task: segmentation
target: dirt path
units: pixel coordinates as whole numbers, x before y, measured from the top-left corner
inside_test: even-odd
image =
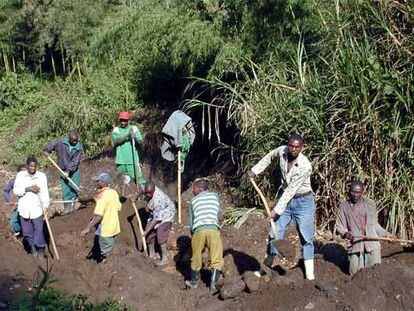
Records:
[[[141,310],[352,310],[411,310],[414,303],[414,256],[411,249],[404,249],[397,245],[384,244],[383,264],[361,272],[352,277],[346,275],[346,253],[343,247],[336,242],[316,241],[316,282],[305,281],[300,267],[293,269],[286,275],[279,275],[278,270],[271,272],[271,277],[261,277],[259,290],[251,294],[246,292],[233,299],[223,301],[209,293],[204,284],[192,292],[184,290],[183,277],[189,273],[189,255],[185,248],[190,239],[186,225],[188,217],[186,207],[183,215],[184,225],[175,224],[169,241],[170,265],[162,270],[138,251],[139,237],[133,210],[129,203],[125,203],[120,214],[122,231],[119,237],[113,254],[107,263],[101,264],[85,259],[92,246],[93,234],[83,238],[79,235],[92,216],[92,208],[83,209],[66,216],[52,218],[51,223],[62,260],[40,261],[26,255],[18,241],[12,238],[8,227],[6,207],[2,206],[0,216],[0,302],[8,304],[22,292],[32,287],[32,281],[36,279],[40,267],[51,268],[51,275],[56,281],[53,286],[68,293],[82,293],[97,301],[109,296],[120,300]],[[224,227],[222,232],[225,258],[225,279],[228,280],[245,272],[259,270],[265,253],[267,225],[260,216],[252,216],[238,231],[232,227]],[[101,170],[108,170],[114,174],[113,159],[105,158],[90,162],[82,162],[83,187],[92,192],[94,187],[91,177]],[[59,199],[58,175],[52,170],[47,170],[52,196]],[[1,167],[0,174],[2,188],[13,173],[9,167]],[[183,202],[188,201],[191,196],[188,190],[183,195]],[[225,207],[229,206],[228,200],[224,199]],[[145,206],[140,202],[139,208]]]

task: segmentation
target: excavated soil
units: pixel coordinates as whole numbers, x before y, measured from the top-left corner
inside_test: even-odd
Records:
[[[140,251],[140,238],[133,209],[128,201],[124,203],[120,215],[122,231],[118,238],[114,251],[107,263],[100,263],[86,258],[93,245],[93,233],[81,238],[80,233],[93,216],[93,207],[84,208],[66,216],[53,217],[50,221],[61,259],[57,261],[49,251],[47,260],[35,259],[25,253],[19,240],[13,237],[7,223],[8,206],[2,206],[0,216],[0,298],[1,308],[8,309],[11,302],[25,291],[33,289],[33,281],[42,276],[42,270],[48,270],[55,281],[52,286],[70,294],[83,293],[95,301],[100,301],[109,296],[117,299],[140,310],[352,310],[412,310],[414,303],[414,256],[412,249],[390,244],[383,244],[383,264],[364,270],[351,277],[347,273],[346,251],[340,241],[326,239],[318,235],[316,242],[315,270],[317,281],[309,282],[304,279],[301,267],[282,262],[260,278],[258,289],[250,293],[246,291],[232,299],[222,300],[216,295],[211,295],[203,282],[195,291],[187,291],[184,287],[184,277],[189,275],[189,250],[190,236],[187,226],[188,220],[187,205],[191,195],[189,189],[183,193],[183,225],[175,223],[169,241],[169,265],[164,268],[158,267]],[[247,271],[259,271],[265,254],[268,225],[263,217],[253,216],[238,230],[226,225],[222,231],[225,265],[225,282],[240,278]],[[81,170],[83,179],[82,192],[92,194],[96,191],[90,177],[104,169],[116,176],[112,158],[101,158],[82,162]],[[58,176],[52,168],[46,168],[52,197],[59,200],[59,189]],[[232,205],[232,201],[225,193],[225,184],[221,176],[212,176],[213,188],[222,192],[225,209]],[[9,167],[2,167],[0,171],[1,188],[14,173]],[[289,239],[294,245],[298,245],[295,229],[291,228]],[[160,183],[161,187],[175,197],[175,189]],[[138,206],[143,216],[143,203],[139,201]],[[204,281],[209,276],[205,272]]]

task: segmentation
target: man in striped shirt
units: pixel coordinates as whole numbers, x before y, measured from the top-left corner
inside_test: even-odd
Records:
[[[202,179],[194,182],[193,187],[193,194],[195,195],[191,201],[189,209],[190,217],[190,229],[192,233],[192,239],[191,280],[185,282],[188,287],[192,289],[197,288],[197,283],[200,278],[200,272],[202,265],[202,253],[206,245],[209,249],[210,255],[210,267],[212,271],[211,277],[210,290],[214,291],[216,288],[215,286],[220,276],[223,265],[223,248],[220,233],[220,227],[218,219],[218,215],[220,211],[220,199],[218,193],[208,191],[208,187],[206,181]]]

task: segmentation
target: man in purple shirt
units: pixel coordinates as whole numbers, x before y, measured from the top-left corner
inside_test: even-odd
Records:
[[[17,210],[17,205],[14,204],[14,202],[11,197],[11,193],[13,189],[15,181],[15,177],[14,177],[8,181],[6,186],[3,191],[3,198],[7,205],[10,206],[12,210],[10,214],[10,219],[9,223],[11,226],[16,236],[19,236],[21,232],[20,220],[19,219],[19,214]],[[19,172],[26,169],[24,165],[20,165],[17,170],[17,172]]]
[[[393,239],[395,238],[378,223],[377,211],[376,206],[374,201],[364,196],[364,185],[360,180],[355,180],[351,182],[349,189],[348,199],[340,204],[336,223],[338,233],[344,238],[350,241],[351,244],[348,251],[349,263],[349,272],[352,276],[359,270],[377,264],[381,263],[381,246],[378,240],[375,240],[376,237],[389,237]],[[374,238],[370,240],[364,237]]]

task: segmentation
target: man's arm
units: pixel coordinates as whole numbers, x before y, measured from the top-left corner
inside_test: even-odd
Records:
[[[125,136],[121,136],[118,128],[115,128],[112,133],[112,138],[114,145],[114,147],[117,147],[125,143],[131,136],[130,132],[128,132]]]
[[[189,228],[191,233],[193,230],[193,224],[194,220],[193,207],[192,203],[190,201],[189,210]]]
[[[42,208],[42,209],[46,209],[49,208],[50,203],[50,199],[47,181],[46,175],[43,175],[40,181],[39,187],[40,189],[39,193],[38,193]]]
[[[284,191],[273,210],[278,214],[281,215],[290,201],[294,196],[302,185],[310,176],[312,172],[312,171],[311,167],[303,167],[293,176],[292,177],[290,182]]]
[[[91,228],[95,227],[98,224],[102,221],[103,216],[95,214],[94,215],[94,216],[90,223],[89,223],[85,229],[81,231],[81,236],[83,236],[87,235]]]
[[[337,231],[338,232],[340,236],[345,237],[346,233],[350,230],[348,230],[348,225],[346,215],[343,207],[341,203],[338,210],[336,223]]]
[[[3,191],[3,198],[6,203],[10,203],[11,201],[11,196],[10,194],[13,189],[14,185],[14,179],[12,179],[7,182],[6,186]]]
[[[143,234],[143,236],[145,236],[154,228],[156,224],[160,222],[161,221],[158,221],[154,219],[152,219],[147,225]]]
[[[375,219],[373,219],[374,224],[375,222],[374,229],[375,231],[379,237],[392,237],[394,236],[390,233],[379,224],[378,219],[378,213],[375,202],[373,203],[374,215]]]
[[[132,128],[131,128],[133,132],[134,133],[130,135],[133,136],[135,141],[137,144],[141,144],[143,142],[143,138],[141,133],[137,126],[132,126]]]
[[[266,154],[251,170],[251,171],[254,175],[258,175],[264,171],[272,162],[277,157],[279,153],[280,147],[278,148],[273,150]],[[249,173],[249,177],[254,177],[252,176],[251,176]]]
[[[58,143],[59,139],[55,139],[57,140],[54,140],[49,143],[44,147],[43,151],[46,156],[50,155],[50,153],[54,150],[56,150],[56,147]]]
[[[22,175],[23,174],[18,173],[16,176],[15,183],[14,182],[13,192],[16,196],[21,197],[25,195],[26,191],[26,187],[24,183],[24,179]]]

